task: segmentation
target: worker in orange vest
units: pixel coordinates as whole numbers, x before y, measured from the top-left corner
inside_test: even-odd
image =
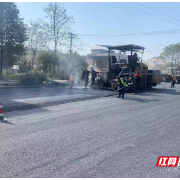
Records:
[[[172,79],[171,88],[174,88],[176,81],[176,75],[175,77],[173,73],[172,75]]]
[[[70,75],[70,89],[72,89],[73,85],[73,75]]]

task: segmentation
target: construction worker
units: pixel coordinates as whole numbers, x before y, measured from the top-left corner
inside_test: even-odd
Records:
[[[135,94],[138,94],[139,92],[139,86],[141,81],[141,77],[139,76],[139,72],[137,72],[134,76],[134,90]]]
[[[94,84],[96,76],[97,76],[97,72],[95,71],[93,70],[95,69],[92,69],[91,76],[91,86]]]
[[[73,85],[73,77],[74,79],[73,75],[70,75],[70,89],[72,89]]]
[[[172,75],[172,79],[171,88],[174,88],[176,81],[176,75],[175,77],[173,73]]]
[[[134,53],[132,56],[128,56],[128,60],[130,65],[132,69],[132,72],[135,72],[135,67],[138,66],[139,66],[139,60],[137,54],[138,53]]]
[[[127,85],[124,79],[122,78],[117,77],[117,81],[118,85],[119,96],[116,97],[119,98],[124,99],[125,89],[125,88]],[[122,98],[121,96],[122,94]]]
[[[82,74],[82,80],[86,81],[85,82],[85,88],[87,88],[88,84],[89,71],[86,70],[88,69],[84,69],[83,73]]]
[[[138,53],[134,53],[134,55],[132,57],[135,65],[138,65],[139,64],[139,60],[137,54]]]

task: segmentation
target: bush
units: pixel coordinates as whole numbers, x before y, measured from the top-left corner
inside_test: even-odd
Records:
[[[6,70],[4,70],[3,73],[4,77],[10,77],[12,74],[10,70],[8,69]]]
[[[47,81],[47,77],[44,75],[27,75],[25,76],[21,76],[19,79],[20,83],[23,85],[39,85],[43,84],[44,81]]]
[[[3,74],[3,79],[8,80],[18,80],[20,76],[20,74],[19,73],[15,74],[11,73],[12,72],[8,69],[6,70],[4,70],[2,74]]]
[[[52,74],[48,74],[48,77],[51,79],[58,80],[56,79],[60,80],[61,78],[61,74],[59,73],[56,73]]]

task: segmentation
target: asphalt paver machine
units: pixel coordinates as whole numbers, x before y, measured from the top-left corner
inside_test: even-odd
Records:
[[[118,76],[127,79],[128,81],[129,88],[128,89],[129,91],[134,90],[134,80],[133,80],[135,73],[139,73],[139,74],[142,79],[140,85],[140,89],[144,89],[146,87],[150,87],[155,86],[162,81],[162,76],[153,70],[148,70],[148,66],[142,62],[143,52],[144,54],[145,47],[144,47],[137,45],[129,44],[127,45],[110,46],[104,45],[100,45],[109,49],[109,54],[108,58],[109,64],[108,71],[106,72],[101,72],[101,77],[100,82],[101,86],[110,86],[113,88],[117,88],[117,81],[116,77]],[[115,57],[116,56],[111,56],[111,51],[114,50],[119,51],[119,58]],[[121,54],[127,55],[127,59],[122,59],[120,58]]]

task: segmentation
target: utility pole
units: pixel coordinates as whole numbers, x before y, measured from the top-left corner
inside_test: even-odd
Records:
[[[56,59],[57,44],[56,31],[56,7],[55,5],[54,16],[54,31],[55,45],[55,55],[54,53]]]
[[[3,45],[3,41],[2,43],[3,37],[3,32],[1,27],[1,38],[0,36],[1,40],[0,42],[1,44],[0,49],[1,47],[0,55],[1,61],[0,65],[1,67],[0,71],[1,77],[2,79],[2,73],[3,59],[3,47],[2,49]]]
[[[70,40],[70,56],[72,51],[71,49],[72,47],[72,42],[73,36],[78,36],[72,33],[69,33],[71,37]]]
[[[2,77],[3,65],[3,53],[4,53],[1,45],[1,79]]]
[[[70,57],[68,58],[71,58],[72,48],[72,42],[73,36],[78,36],[72,33],[69,33],[71,37],[70,40]],[[67,66],[67,71],[68,73],[69,69]]]
[[[1,78],[4,78],[2,77],[3,65],[3,53],[4,53],[2,41],[2,36],[1,39],[1,49],[0,53],[1,61],[1,67],[0,71],[1,75]]]
[[[70,54],[71,56],[71,52],[72,42],[72,35],[74,34],[70,33],[71,37],[70,44]]]

